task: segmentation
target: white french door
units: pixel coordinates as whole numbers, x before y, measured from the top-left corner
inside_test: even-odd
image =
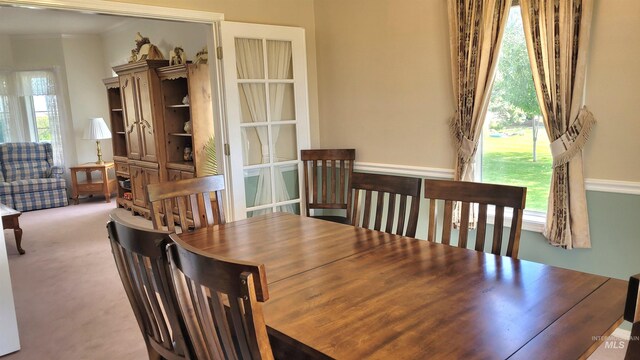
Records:
[[[299,156],[300,149],[309,147],[309,132],[306,53],[304,29],[278,26],[226,22],[220,23],[220,42],[223,54],[222,61],[224,78],[227,140],[229,147],[228,169],[230,173],[231,209],[235,220],[276,211],[300,213],[302,174]]]

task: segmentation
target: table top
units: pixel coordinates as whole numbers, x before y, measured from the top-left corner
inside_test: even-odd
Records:
[[[89,163],[81,164],[70,167],[71,170],[82,170],[101,169],[105,169],[114,167],[114,163],[112,162],[104,162],[103,164],[93,163]]]
[[[17,215],[21,215],[21,212],[9,207],[4,204],[0,203],[0,216],[3,217]]]
[[[621,321],[627,282],[526,261],[514,259],[292,215],[277,213],[179,235],[183,240],[198,248],[218,255],[264,263],[266,267],[270,298],[264,305],[266,325],[292,339],[336,359],[389,358],[529,358],[539,356],[562,359],[576,358],[595,349],[599,343],[593,337],[610,334]]]

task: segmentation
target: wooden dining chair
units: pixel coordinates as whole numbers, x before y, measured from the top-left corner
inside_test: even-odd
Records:
[[[434,180],[426,179],[424,187],[424,197],[430,199],[427,241],[436,241],[437,224],[438,220],[437,211],[437,200],[444,200],[444,213],[442,223],[442,230],[441,243],[450,245],[452,235],[454,202],[461,202],[458,242],[457,247],[467,248],[469,233],[469,224],[471,220],[471,210],[474,204],[478,204],[478,211],[477,228],[475,240],[475,250],[484,252],[487,223],[488,205],[495,205],[495,212],[491,251],[494,255],[501,255],[504,227],[504,216],[505,206],[513,209],[508,241],[506,252],[506,256],[517,258],[522,224],[523,211],[525,207],[527,188],[511,186],[458,181]]]
[[[344,216],[336,215],[314,215],[313,217],[340,223],[346,223],[347,215],[350,211],[350,200],[348,196],[355,158],[355,149],[318,149],[314,150],[301,150],[301,158],[303,162],[305,187],[306,215],[311,216],[311,210],[337,210],[344,211]]]
[[[625,358],[625,360],[640,360],[640,290],[639,292],[640,284],[640,274],[638,274],[630,277],[628,286],[627,296],[624,313],[624,319],[632,323],[631,337],[628,343]]]
[[[174,243],[168,247],[170,263],[179,304],[198,359],[274,359],[262,311],[261,303],[269,299],[264,265],[221,258],[200,251],[182,242],[177,234],[171,234]]]
[[[156,360],[193,359],[192,352],[185,325],[179,313],[178,304],[171,283],[171,275],[167,260],[166,247],[171,241],[167,232],[139,228],[125,224],[113,213],[107,227],[110,241],[115,262],[126,293],[138,322],[148,350],[149,359]]]
[[[421,184],[421,180],[416,178],[354,172],[352,179],[351,190],[353,209],[349,215],[349,223],[353,225],[405,236],[414,237],[416,232],[418,218]],[[372,206],[372,199],[374,192],[376,196],[376,202]],[[382,220],[386,213],[386,221]],[[375,213],[373,219],[371,213]],[[372,225],[370,220],[374,220]]]
[[[224,175],[215,175],[153,184],[149,184],[146,189],[148,198],[151,204],[151,217],[155,229],[162,229],[163,224],[167,226],[168,231],[175,232],[176,217],[183,231],[225,223],[225,218],[222,203],[222,190],[224,190]],[[213,192],[215,197],[210,197]]]

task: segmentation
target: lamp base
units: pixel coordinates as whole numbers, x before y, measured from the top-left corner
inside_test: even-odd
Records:
[[[104,162],[102,158],[102,154],[100,145],[100,141],[98,140],[96,140],[97,151],[97,155],[98,159],[96,162],[96,164],[100,164],[100,165],[104,164]]]

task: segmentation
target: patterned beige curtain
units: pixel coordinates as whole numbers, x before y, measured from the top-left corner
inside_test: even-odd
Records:
[[[511,4],[511,0],[448,0],[453,89],[456,102],[456,113],[451,121],[451,130],[457,146],[457,159],[455,169],[455,180],[473,181],[474,159],[477,146],[489,101],[501,43]]]
[[[537,95],[544,120],[545,127],[551,141],[551,150],[553,158],[553,170],[547,215],[547,222],[544,234],[551,244],[569,249],[590,247],[590,238],[582,162],[582,148],[587,140],[591,128],[596,120],[584,105],[584,94],[586,63],[593,4],[593,0],[520,0],[526,40]]]

